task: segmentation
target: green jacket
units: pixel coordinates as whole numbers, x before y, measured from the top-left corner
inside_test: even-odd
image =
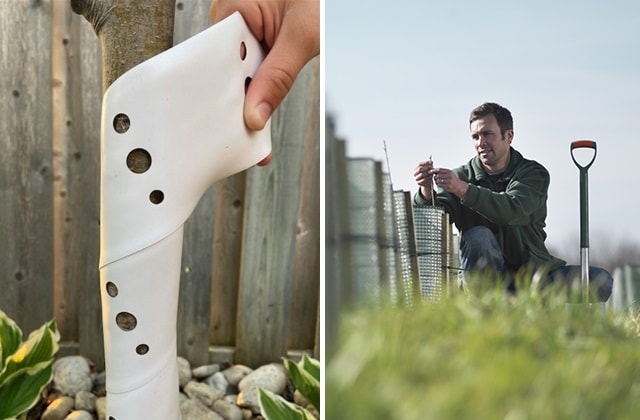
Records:
[[[511,147],[511,157],[506,169],[501,175],[491,176],[486,172],[477,156],[464,165],[453,170],[461,180],[469,183],[469,190],[464,200],[443,190],[437,190],[435,196],[437,205],[443,206],[458,230],[463,233],[468,229],[475,226],[485,226],[492,230],[503,251],[506,268],[513,273],[523,266],[530,264],[537,268],[543,267],[549,271],[565,265],[567,262],[551,256],[544,243],[546,237],[545,228],[547,193],[550,181],[549,173],[541,164],[525,158]],[[432,204],[418,192],[414,198],[414,204],[419,205]]]

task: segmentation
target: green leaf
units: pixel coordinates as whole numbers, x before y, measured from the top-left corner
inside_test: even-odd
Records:
[[[298,406],[287,401],[283,398],[267,390],[261,388],[259,389],[260,397],[260,409],[262,414],[266,420],[311,420],[316,418],[307,411]]]
[[[14,321],[2,311],[0,309],[0,372],[4,367],[6,358],[17,350],[22,340],[22,331]]]
[[[305,370],[301,369],[300,365],[284,358],[284,363],[289,373],[289,376],[294,386],[315,408],[319,410],[320,404],[320,387],[319,378],[317,378],[311,373]],[[312,363],[308,362],[305,365],[304,358],[301,362],[301,366],[312,366],[312,372],[315,372],[315,368]],[[319,377],[319,366],[317,371]]]
[[[58,349],[57,338],[58,340],[57,331],[54,321],[45,324],[30,334],[29,338],[10,356],[6,360],[5,366],[0,373],[0,387],[4,387],[4,382],[14,373],[22,369],[37,365],[38,363],[51,360]]]
[[[27,340],[29,339],[33,336],[41,334],[40,330],[47,328],[50,330],[53,335],[55,343],[59,342],[60,336],[55,320],[52,320],[46,323],[38,329],[31,332]],[[57,351],[57,347],[56,345],[56,349]]]
[[[0,419],[14,418],[27,411],[36,404],[42,391],[52,378],[53,374],[52,365],[53,359],[36,364],[31,367],[22,369],[9,376],[0,388],[0,415]]]
[[[316,380],[320,381],[320,361],[309,357],[304,353],[302,358],[298,365],[300,367],[304,370],[312,375]]]

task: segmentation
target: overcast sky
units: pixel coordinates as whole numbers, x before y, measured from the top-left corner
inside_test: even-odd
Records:
[[[417,163],[432,155],[436,166],[451,168],[467,162],[475,154],[469,134],[468,114],[476,106],[487,101],[497,102],[510,109],[514,118],[514,147],[527,157],[543,164],[551,173],[547,222],[548,244],[555,246],[574,246],[577,254],[579,229],[579,177],[568,148],[574,139],[594,139],[599,147],[596,161],[589,171],[590,225],[593,252],[596,238],[640,238],[640,194],[638,190],[637,161],[640,156],[640,2],[624,1],[417,1],[404,0],[389,2],[325,0],[325,72],[326,110],[336,118],[337,135],[346,139],[349,156],[374,158],[385,162],[383,140],[387,143],[394,188],[416,191],[412,173]]]

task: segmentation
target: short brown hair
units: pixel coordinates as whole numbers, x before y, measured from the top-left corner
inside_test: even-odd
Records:
[[[513,130],[513,119],[510,111],[506,108],[496,103],[487,102],[474,108],[471,112],[469,120],[469,124],[480,118],[484,117],[490,114],[493,114],[501,130],[502,136],[508,130]]]

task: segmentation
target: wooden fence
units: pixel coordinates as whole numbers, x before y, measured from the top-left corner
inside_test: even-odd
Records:
[[[88,22],[71,11],[68,0],[0,0],[0,305],[27,333],[55,317],[62,337],[62,354],[81,353],[102,367],[103,355],[98,263],[99,249],[99,139],[101,96],[101,54],[98,40]],[[272,120],[273,162],[219,182],[204,197],[186,224],[178,320],[178,353],[197,365],[225,359],[253,366],[275,360],[293,351],[307,351],[319,356],[319,62],[316,58],[304,69],[287,98]],[[209,26],[209,0],[176,2],[175,44]]]

